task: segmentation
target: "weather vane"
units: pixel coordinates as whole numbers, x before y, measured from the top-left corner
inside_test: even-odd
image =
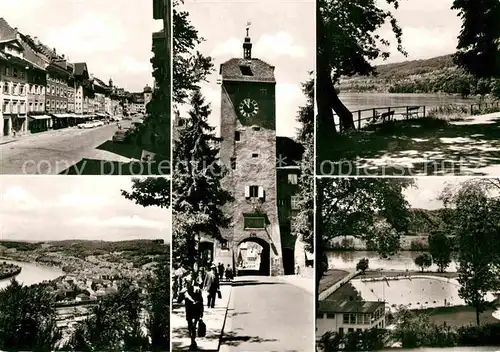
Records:
[[[251,22],[249,21],[247,21],[246,32],[247,32],[246,36],[248,37],[249,35],[249,31],[251,24]]]

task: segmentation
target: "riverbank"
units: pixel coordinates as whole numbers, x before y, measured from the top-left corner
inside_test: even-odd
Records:
[[[13,264],[8,264],[4,262],[5,263],[0,263],[0,280],[2,280],[10,278],[15,276],[21,273],[22,269],[21,267]]]

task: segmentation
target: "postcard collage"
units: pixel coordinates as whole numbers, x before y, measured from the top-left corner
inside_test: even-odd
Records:
[[[0,0],[0,351],[162,351],[281,352],[381,351],[436,352],[500,351],[500,0],[67,0]]]

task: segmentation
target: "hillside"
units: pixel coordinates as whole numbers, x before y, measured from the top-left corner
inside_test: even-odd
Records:
[[[340,92],[349,93],[369,92],[392,93],[436,93],[459,94],[463,96],[476,95],[483,95],[492,93],[496,95],[500,95],[500,81],[492,79],[477,79],[454,64],[452,54],[421,60],[413,60],[376,66],[376,75],[367,77],[361,76],[356,76],[349,78],[342,78],[339,85],[336,87]]]

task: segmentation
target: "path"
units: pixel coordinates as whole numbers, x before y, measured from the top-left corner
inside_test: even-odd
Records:
[[[237,278],[234,282],[223,336],[220,351],[265,351],[269,352],[276,351],[284,352],[289,351],[310,351],[314,343],[314,295],[303,288],[288,283],[278,277],[269,277],[248,276]]]
[[[419,119],[404,121],[398,121],[392,124],[374,125],[347,135],[337,136],[337,141],[330,139],[320,143],[317,169],[318,174],[327,175],[409,175],[413,176],[424,175],[492,175],[500,173],[500,112],[468,117],[459,121],[450,121],[426,119]]]
[[[0,174],[57,174],[85,158],[94,159],[127,162],[129,159],[107,151],[95,149],[105,142],[111,139],[118,127],[113,123],[105,126],[89,129],[68,128],[59,130],[44,132],[27,136],[22,136],[17,140],[0,145]],[[131,121],[123,121],[122,126],[126,127],[130,125]]]

